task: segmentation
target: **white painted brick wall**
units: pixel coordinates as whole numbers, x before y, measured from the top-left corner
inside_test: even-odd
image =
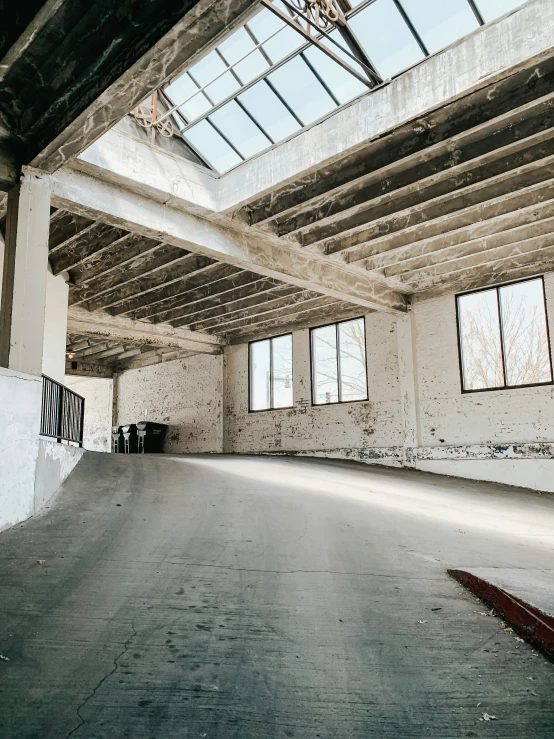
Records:
[[[408,463],[430,471],[522,485],[542,490],[554,488],[546,479],[554,479],[554,461],[543,442],[554,442],[554,392],[551,386],[467,394],[461,394],[455,311],[455,293],[414,303],[412,319],[377,313],[366,315],[366,330],[369,388],[369,401],[314,407],[311,403],[309,332],[304,329],[293,333],[294,409],[248,413],[248,344],[226,347],[224,357],[199,356],[124,373],[119,379],[119,423],[134,422],[145,418],[170,424],[167,452],[302,453],[400,465],[405,452]],[[554,330],[554,272],[545,276],[549,325]],[[410,393],[412,358],[416,369],[414,392]],[[399,345],[403,354],[401,383],[399,369]],[[486,445],[516,445],[502,451]],[[415,343],[415,352],[410,344],[410,324]],[[535,448],[526,449],[520,445],[535,443]]]
[[[294,408],[254,413],[248,413],[248,345],[244,344],[228,347],[225,354],[225,430],[224,451],[238,453],[284,451],[330,451],[347,448],[355,450],[355,457],[366,450],[398,443],[400,436],[400,403],[398,383],[398,366],[395,317],[384,314],[372,313],[366,317],[366,330],[369,388],[369,401],[312,407],[311,400],[309,330],[301,330],[293,333],[293,370]]]
[[[422,446],[448,444],[525,443],[554,440],[554,391],[552,386],[461,394],[454,292],[416,304],[413,308],[415,320],[421,442]],[[554,329],[554,272],[544,276],[550,330]]]
[[[85,398],[84,438],[83,445],[86,450],[101,452],[111,452],[112,400],[113,380],[104,378],[89,378],[73,376],[65,376],[65,384],[75,392]]]
[[[193,357],[131,370],[120,375],[118,379],[117,402],[118,426],[145,420],[169,424],[164,451],[171,453],[221,452],[223,433],[222,402],[222,356],[198,355]]]

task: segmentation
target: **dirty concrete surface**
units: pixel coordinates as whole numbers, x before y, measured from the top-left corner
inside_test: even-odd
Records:
[[[548,495],[421,473],[322,460],[207,455],[132,457],[87,453],[45,513],[0,534],[0,655],[0,732],[4,739],[153,739],[202,737],[224,739],[367,739],[490,737],[540,739],[554,736],[554,666],[513,634],[445,573],[448,567],[552,568],[554,563],[554,499]]]

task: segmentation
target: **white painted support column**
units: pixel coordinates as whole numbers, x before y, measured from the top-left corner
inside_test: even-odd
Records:
[[[0,233],[0,305],[1,303],[2,288],[3,274],[4,252],[5,249],[4,240]]]
[[[410,306],[408,313],[404,316],[398,318],[397,325],[397,334],[401,412],[403,443],[403,465],[410,467],[415,466],[415,456],[417,448],[420,444],[420,434],[419,419],[416,352],[415,343],[415,329],[413,313]]]
[[[26,173],[22,176],[21,183],[8,193],[8,202],[0,322],[0,366],[39,377],[42,369],[44,326],[45,317],[50,207],[50,182],[48,176]]]
[[[65,377],[67,328],[68,316],[68,306],[69,286],[67,282],[69,276],[66,272],[54,277],[49,267],[47,277],[45,315],[43,349],[42,373],[63,384]]]

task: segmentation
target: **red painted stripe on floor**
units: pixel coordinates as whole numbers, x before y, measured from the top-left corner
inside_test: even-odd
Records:
[[[478,577],[467,571],[454,569],[448,569],[448,574],[458,581],[490,607],[494,609],[522,638],[540,650],[551,659],[554,660],[554,617],[546,613],[495,585]]]

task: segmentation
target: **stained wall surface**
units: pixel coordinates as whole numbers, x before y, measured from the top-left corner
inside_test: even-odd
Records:
[[[547,386],[465,394],[461,392],[454,291],[428,300],[415,301],[410,315],[401,317],[375,312],[365,316],[369,400],[313,407],[311,397],[309,330],[293,331],[293,408],[251,413],[248,406],[248,344],[227,346],[223,357],[199,356],[124,372],[118,379],[118,424],[146,419],[170,424],[166,452],[278,453],[346,458],[398,466],[405,465],[429,471],[554,491],[554,389]],[[545,280],[549,325],[554,328],[554,274],[547,274]]]
[[[111,451],[111,437],[113,394],[113,380],[104,378],[93,378],[73,376],[66,376],[65,384],[78,394],[85,398],[84,434],[83,444],[84,448],[91,451],[106,452]]]
[[[458,351],[455,300],[455,293],[449,293],[436,298],[415,303],[414,310],[421,445],[529,443],[554,440],[554,386],[545,386],[462,394]],[[545,275],[545,289],[549,326],[554,330],[554,272]]]
[[[398,459],[398,451],[395,447],[401,442],[401,428],[396,327],[396,317],[381,313],[366,315],[366,349],[367,353],[369,400],[320,406],[312,406],[311,394],[309,330],[305,329],[293,332],[293,378],[294,408],[248,413],[248,344],[227,347],[225,354],[225,451],[238,453],[267,452],[311,453],[328,456],[391,462]]]
[[[222,356],[198,355],[193,357],[131,370],[123,373],[117,378],[116,401],[118,426],[143,420],[165,423],[169,426],[165,447],[166,452],[179,453],[221,452],[223,448],[222,375]]]
[[[415,381],[417,385],[419,457],[414,466],[427,471],[528,487],[554,493],[554,385],[462,394],[461,387],[454,292],[417,303],[413,305],[416,366]],[[548,321],[551,334],[554,327],[554,273],[547,273],[544,277]]]

